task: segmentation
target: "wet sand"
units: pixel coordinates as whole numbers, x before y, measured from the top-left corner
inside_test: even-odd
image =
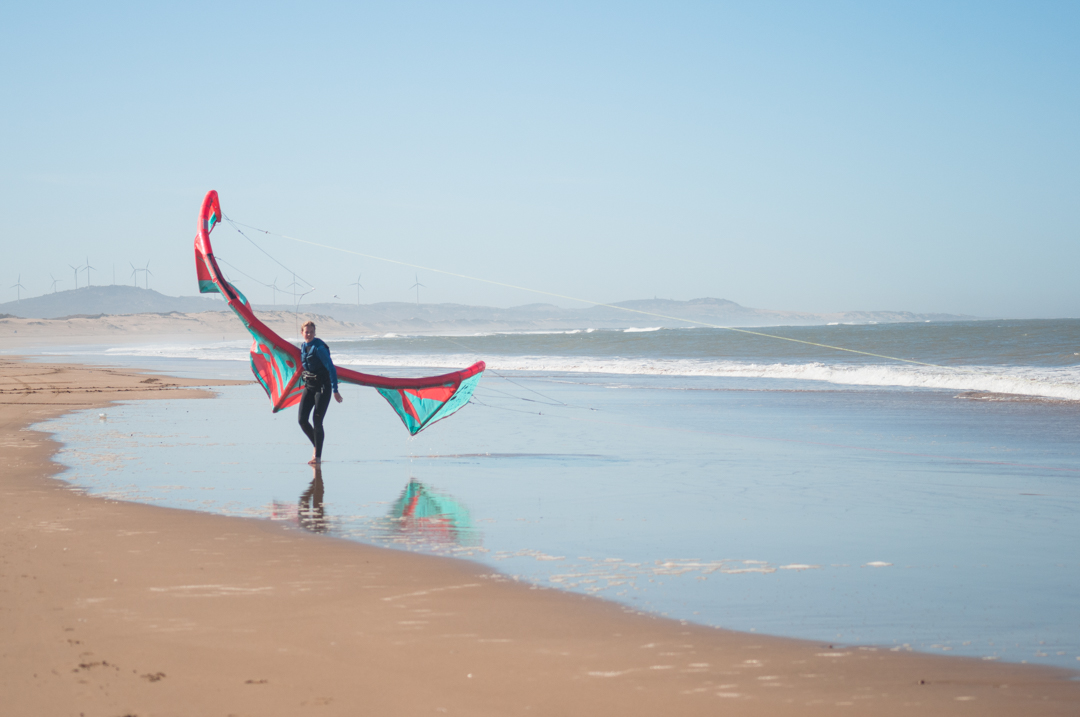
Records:
[[[211,396],[206,381],[181,380],[123,369],[35,364],[0,358],[0,664],[0,695],[6,715],[292,715],[314,707],[317,714],[636,714],[831,715],[846,712],[879,715],[1072,715],[1080,713],[1080,685],[1067,670],[867,648],[850,648],[701,627],[641,614],[602,600],[515,583],[475,563],[381,549],[312,534],[275,522],[224,517],[89,497],[52,478],[61,468],[50,460],[58,445],[26,426],[67,411],[103,406],[113,400]]]

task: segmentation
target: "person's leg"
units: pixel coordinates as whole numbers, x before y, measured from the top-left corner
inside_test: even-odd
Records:
[[[314,403],[313,424],[314,422],[314,439],[315,453],[314,460],[318,462],[321,458],[324,437],[323,420],[330,404],[331,390],[329,385],[324,385],[316,395]]]
[[[298,421],[300,426],[314,447],[318,447],[315,430],[309,422],[309,417],[316,404],[316,399],[317,393],[311,388],[305,387],[299,406],[298,417]]]

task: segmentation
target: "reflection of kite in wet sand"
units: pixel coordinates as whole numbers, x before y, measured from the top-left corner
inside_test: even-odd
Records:
[[[205,197],[201,208],[195,247],[197,274],[201,293],[221,293],[234,313],[239,317],[254,339],[251,349],[251,365],[253,372],[271,399],[274,412],[298,403],[304,390],[299,349],[273,332],[256,317],[246,297],[225,279],[214,256],[210,241],[210,233],[223,216],[216,191],[211,190]],[[391,378],[368,374],[337,367],[339,381],[375,388],[390,404],[413,436],[429,425],[450,415],[467,404],[485,368],[484,362],[480,361],[467,368],[438,376],[419,378]]]
[[[474,544],[478,536],[472,525],[468,510],[449,496],[434,492],[418,481],[412,478],[389,513],[389,517],[394,523],[395,529],[399,532],[437,542],[465,544]]]

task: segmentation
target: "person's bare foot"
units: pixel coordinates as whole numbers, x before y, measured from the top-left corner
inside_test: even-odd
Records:
[[[309,465],[317,465],[321,464],[321,458],[317,457],[318,456],[313,456],[308,462]]]

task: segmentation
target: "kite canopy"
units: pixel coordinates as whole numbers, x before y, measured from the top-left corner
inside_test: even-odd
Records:
[[[211,189],[204,199],[200,213],[195,246],[197,276],[201,293],[221,293],[234,313],[238,316],[252,336],[251,359],[252,371],[269,396],[275,412],[299,403],[303,390],[300,351],[296,346],[280,337],[256,317],[248,301],[239,290],[225,279],[215,259],[209,235],[222,218],[218,194]],[[392,378],[362,373],[337,366],[338,381],[375,388],[391,405],[411,434],[415,435],[429,425],[452,414],[467,404],[486,366],[482,360],[467,368],[438,376],[419,378]]]

